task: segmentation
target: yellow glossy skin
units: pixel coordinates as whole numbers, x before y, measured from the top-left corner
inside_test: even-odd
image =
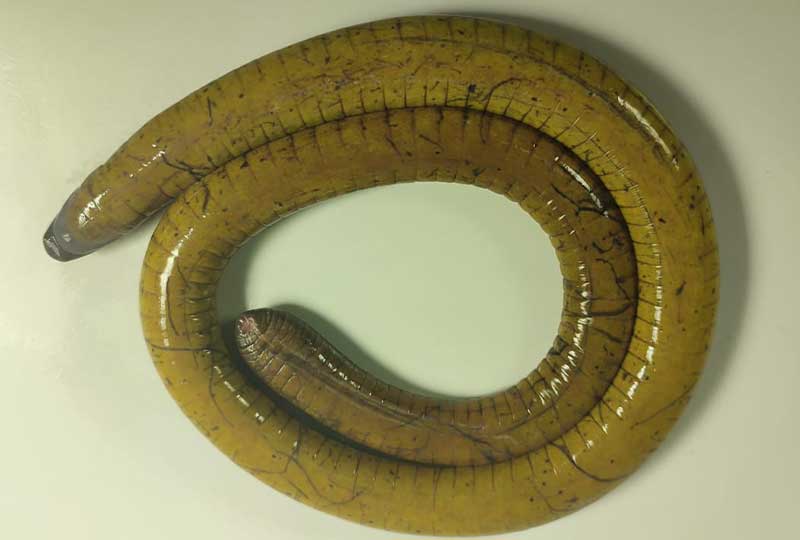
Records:
[[[46,234],[45,247],[62,261],[89,252],[123,234],[175,197],[156,229],[146,255],[141,282],[142,323],[153,359],[169,391],[198,428],[237,464],[280,491],[316,508],[373,526],[406,532],[471,535],[519,529],[549,521],[586,505],[617,485],[659,445],[683,408],[703,366],[717,302],[718,262],[710,209],[691,158],[647,101],[597,61],[577,50],[513,26],[467,18],[419,17],[376,22],[330,33],[264,56],[207,85],[151,120],[75,191]],[[360,414],[345,430],[353,439],[321,429],[327,417],[322,407],[312,423],[272,393],[244,362],[227,352],[216,319],[215,288],[228,260],[242,243],[282,215],[338,194],[377,185],[422,179],[471,183],[506,194],[536,218],[553,240],[566,282],[561,336],[572,349],[532,366],[531,386],[504,410],[470,415],[470,405],[437,403],[441,410],[462,411],[447,421],[492,439],[493,423],[514,423],[512,443],[489,442],[489,455],[468,445],[448,456],[438,445],[396,453],[369,434],[386,434],[385,416]],[[435,433],[444,427],[421,396],[408,395],[402,405]],[[325,389],[328,400],[346,399]]]
[[[381,384],[331,352],[303,346],[309,340],[283,315],[275,325],[253,314],[250,329],[239,343],[244,357],[261,380],[290,402],[351,441],[414,462],[454,465],[486,464],[520,456],[558,438],[565,428],[572,427],[596,405],[621,366],[635,320],[636,270],[631,240],[620,211],[597,178],[566,149],[537,131],[495,115],[455,109],[427,107],[364,115],[335,123],[337,132],[358,134],[351,150],[317,132],[313,137],[325,149],[329,143],[345,161],[337,165],[338,156],[325,156],[315,164],[314,155],[307,161],[313,182],[321,169],[328,175],[342,175],[338,185],[351,186],[361,178],[374,178],[376,174],[393,175],[392,181],[441,180],[474,184],[502,193],[521,204],[541,225],[555,246],[565,284],[562,322],[551,349],[537,367],[538,356],[531,358],[532,373],[511,388],[496,394],[454,401],[427,398]],[[380,169],[362,169],[351,164],[380,157]],[[415,133],[395,134],[393,126],[412,126]],[[318,355],[322,352],[326,361],[321,366]],[[363,146],[373,140],[378,148]],[[256,157],[246,153],[248,163]]]

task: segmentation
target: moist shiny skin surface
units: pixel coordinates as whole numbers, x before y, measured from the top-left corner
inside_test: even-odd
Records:
[[[564,279],[564,305],[559,331],[549,351],[541,351],[543,358],[531,357],[531,374],[512,387],[496,394],[455,401],[429,399],[380,384],[319,341],[316,348],[304,344],[315,339],[286,315],[251,316],[248,333],[239,336],[242,353],[257,375],[282,396],[329,427],[366,446],[416,462],[456,465],[485,464],[519,456],[557,439],[566,428],[574,426],[601,399],[621,365],[635,321],[636,269],[632,244],[619,209],[601,183],[568,150],[540,132],[489,113],[481,114],[448,108],[413,108],[387,114],[376,113],[340,122],[340,129],[347,132],[356,121],[365,141],[384,138],[387,125],[412,125],[424,135],[401,157],[386,155],[385,167],[395,164],[398,181],[418,179],[437,180],[444,170],[446,180],[474,183],[517,199],[551,237]],[[318,357],[321,352],[327,360],[321,365]]]
[[[153,360],[168,390],[195,425],[234,462],[279,491],[321,510],[372,526],[411,533],[469,535],[515,530],[550,521],[592,502],[633,472],[664,438],[685,405],[703,366],[717,302],[718,258],[710,209],[691,158],[649,103],[600,63],[578,50],[513,26],[469,18],[416,17],[375,22],[326,34],[262,57],[207,85],[149,121],[72,195],[45,236],[45,246],[54,257],[66,261],[113,241],[170,201],[147,250],[141,280],[141,318]],[[520,204],[550,236],[564,276],[563,318],[552,348],[531,359],[531,375],[497,395],[445,402],[396,390],[357,369],[303,324],[270,311],[244,314],[236,330],[245,361],[227,351],[216,317],[216,286],[228,261],[245,241],[282,216],[338,194],[374,186],[419,180],[467,183],[493,190]]]

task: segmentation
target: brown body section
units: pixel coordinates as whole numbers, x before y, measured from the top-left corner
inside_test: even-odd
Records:
[[[629,476],[661,442],[684,407],[703,366],[717,302],[718,263],[711,211],[695,168],[686,151],[649,103],[598,61],[576,49],[513,26],[459,17],[413,17],[372,23],[328,33],[262,57],[205,86],[151,120],[75,191],[49,229],[44,242],[51,255],[63,260],[86,254],[119,236],[171,201],[150,241],[141,278],[141,317],[153,360],[170,393],[196,426],[233,461],[275,488],[313,507],[365,524],[405,532],[470,535],[513,530],[547,522],[588,504]],[[274,312],[252,312],[241,319],[238,332],[246,363],[228,353],[216,319],[216,286],[228,261],[245,241],[282,216],[339,194],[375,186],[416,180],[467,183],[504,194],[532,216],[550,236],[564,276],[563,318],[552,348],[531,356],[531,375],[501,393],[445,402],[394,389],[352,365],[305,325]]]
[[[427,169],[415,169],[411,178],[436,180],[442,171],[450,171],[445,179],[467,181],[525,200],[526,209],[551,237],[564,277],[564,306],[558,334],[543,358],[531,357],[531,373],[512,387],[492,395],[452,401],[431,399],[389,386],[363,372],[289,315],[270,312],[250,315],[251,331],[261,331],[260,337],[242,336],[244,357],[260,378],[286,399],[322,423],[360,444],[411,461],[448,465],[487,464],[520,456],[557,439],[595,407],[619,370],[630,341],[635,319],[636,269],[632,243],[619,208],[596,177],[571,152],[542,133],[492,114],[479,114],[448,108],[416,108],[385,115],[372,113],[356,120],[366,139],[381,137],[389,124],[413,124],[422,134],[411,153],[399,159],[400,171],[423,164]],[[345,131],[354,121],[336,122]],[[436,141],[447,138],[447,145]]]

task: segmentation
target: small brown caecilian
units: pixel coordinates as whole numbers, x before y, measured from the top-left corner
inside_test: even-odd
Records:
[[[576,49],[514,26],[462,17],[411,17],[375,22],[332,32],[266,55],[206,85],[150,120],[71,195],[44,236],[45,249],[56,259],[69,260],[89,253],[123,235],[167,204],[146,254],[141,277],[141,318],[150,353],[167,388],[189,419],[230,459],[266,483],[308,505],[360,523],[402,532],[450,535],[477,535],[521,529],[559,518],[597,499],[631,474],[662,441],[683,409],[705,362],[717,302],[719,265],[711,210],[689,154],[648,101],[597,60]],[[244,242],[284,215],[337,195],[375,186],[414,181],[458,182],[484,187],[517,202],[550,237],[564,278],[562,319],[551,348],[532,359],[530,375],[496,394],[453,400],[432,398],[395,388],[357,367],[306,324],[286,313],[267,309],[247,312],[237,321],[236,336],[242,358],[228,352],[216,317],[216,288],[228,261]]]

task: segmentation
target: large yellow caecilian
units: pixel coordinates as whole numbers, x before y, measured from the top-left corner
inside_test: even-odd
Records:
[[[423,534],[471,535],[519,529],[547,522],[592,502],[631,474],[665,437],[687,401],[706,357],[718,294],[718,256],[710,208],[693,163],[683,147],[648,101],[602,64],[581,51],[514,26],[470,18],[412,16],[337,30],[264,56],[199,89],[148,122],[72,194],[44,237],[47,252],[61,261],[84,255],[126,233],[168,203],[147,251],[141,279],[141,318],[153,360],[168,390],[194,424],[235,463],[278,490],[320,510],[376,527]],[[245,313],[236,324],[241,357],[228,353],[216,317],[216,288],[225,266],[240,245],[281,216],[339,194],[373,186],[418,180],[467,183],[488,188],[518,202],[550,236],[565,279],[563,317],[553,346],[528,376],[502,393],[461,400],[440,400],[402,391],[359,370],[306,325],[284,313],[267,310]]]

